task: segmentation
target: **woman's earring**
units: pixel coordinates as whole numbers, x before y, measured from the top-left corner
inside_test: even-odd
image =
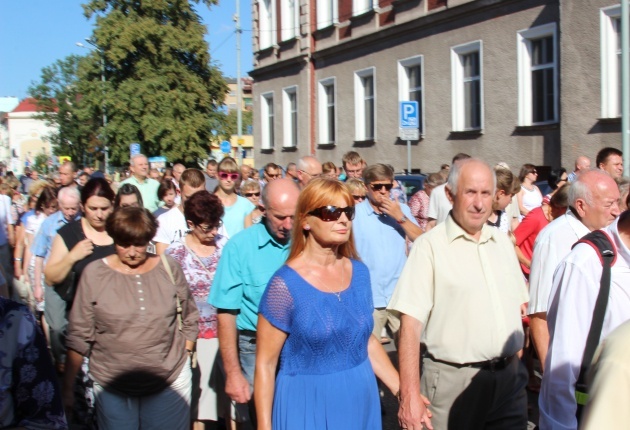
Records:
[[[304,230],[308,230],[307,231],[311,229],[309,225],[305,225],[307,226],[304,226]]]

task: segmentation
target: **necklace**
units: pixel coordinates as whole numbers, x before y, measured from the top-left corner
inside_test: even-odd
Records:
[[[341,301],[341,292],[343,291],[334,291],[327,286],[315,272],[311,270],[311,272],[310,273],[318,279],[323,287],[330,293],[331,293],[336,296],[339,302]],[[343,288],[344,284],[344,274],[345,268],[342,259],[341,277],[341,281],[340,283]]]

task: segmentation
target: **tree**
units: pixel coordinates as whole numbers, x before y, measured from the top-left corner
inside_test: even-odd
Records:
[[[65,155],[70,156],[72,160],[79,161],[88,154],[94,153],[98,144],[96,134],[99,126],[93,118],[77,115],[77,108],[82,101],[78,91],[78,68],[82,57],[72,55],[58,61],[53,64],[42,69],[41,80],[32,84],[28,91],[31,97],[36,100],[40,113],[35,117],[46,121],[47,125],[57,127],[57,133],[49,136],[55,155]]]
[[[238,134],[237,114],[237,110],[230,110],[226,116],[225,127],[224,132],[224,137],[229,139],[230,136]],[[242,134],[247,134],[247,127],[253,125],[253,112],[250,110],[243,110],[242,113]]]
[[[82,96],[81,110],[83,117],[95,117],[105,107],[108,121],[105,132],[112,160],[119,163],[128,160],[130,143],[139,142],[145,155],[164,155],[170,160],[177,159],[192,162],[207,156],[212,124],[222,115],[218,110],[224,99],[227,87],[221,72],[211,64],[207,43],[204,39],[205,29],[189,0],[145,0],[141,2],[129,0],[92,0],[83,6],[87,19],[96,15],[96,26],[92,40],[99,49],[90,54],[79,70],[79,89]],[[101,54],[105,64],[105,83],[101,82]],[[217,0],[201,0],[208,7]],[[198,4],[200,0],[191,0]]]

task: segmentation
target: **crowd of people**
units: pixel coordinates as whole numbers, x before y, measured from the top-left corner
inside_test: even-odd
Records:
[[[8,175],[0,186],[0,381],[0,428],[175,429],[382,429],[381,396],[386,389],[399,400],[398,418],[401,429],[528,429],[528,391],[539,392],[539,429],[627,428],[628,366],[630,303],[630,220],[627,178],[622,177],[622,152],[606,147],[596,155],[593,169],[589,157],[579,156],[571,173],[562,168],[549,171],[546,184],[538,179],[538,167],[525,163],[516,174],[502,161],[494,166],[461,152],[424,179],[424,188],[409,196],[389,164],[369,164],[355,150],[344,154],[340,166],[307,155],[285,167],[269,162],[260,171],[229,158],[208,161],[204,170],[176,164],[160,173],[141,153],[131,157],[128,178],[113,177],[66,162],[46,180],[30,168],[20,180]],[[394,367],[382,344],[393,341],[399,355]]]

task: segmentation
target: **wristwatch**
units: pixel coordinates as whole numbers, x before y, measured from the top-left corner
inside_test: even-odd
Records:
[[[409,219],[403,214],[402,218],[396,222],[400,223],[398,224],[403,224]]]

